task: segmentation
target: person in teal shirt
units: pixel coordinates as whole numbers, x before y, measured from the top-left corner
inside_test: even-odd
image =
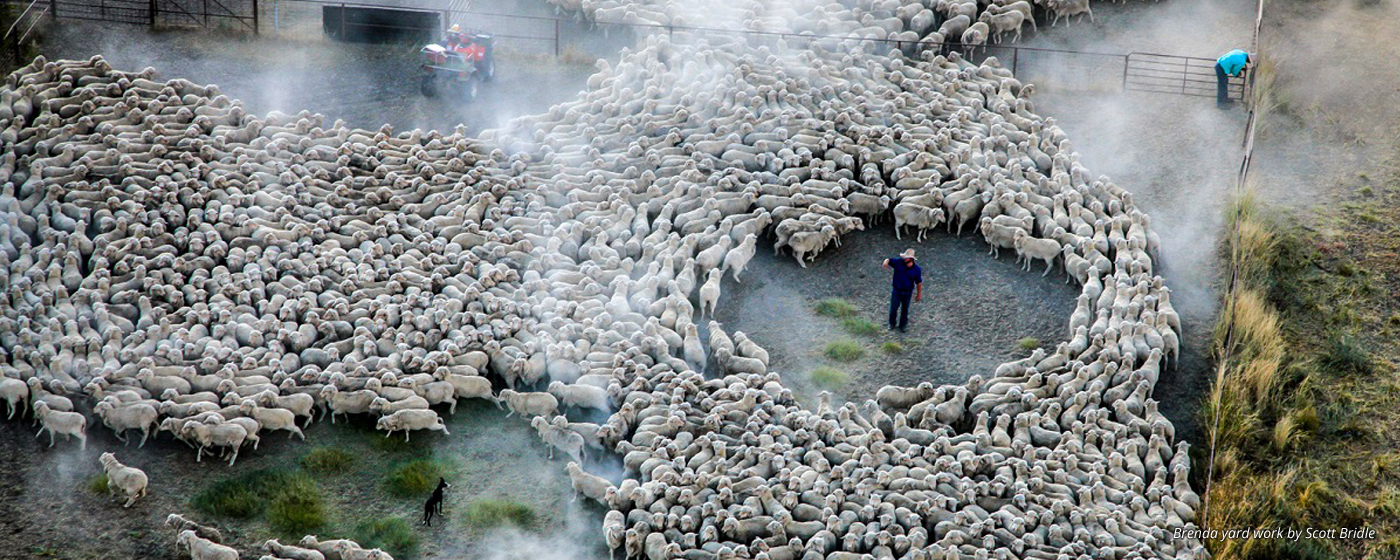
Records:
[[[1249,66],[1252,61],[1250,54],[1243,50],[1235,49],[1219,57],[1215,66],[1215,71],[1217,78],[1217,106],[1222,109],[1230,107],[1233,102],[1228,96],[1228,77],[1241,75]]]

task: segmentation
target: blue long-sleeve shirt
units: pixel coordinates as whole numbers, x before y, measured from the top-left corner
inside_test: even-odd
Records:
[[[895,291],[902,292],[912,292],[917,284],[922,284],[921,268],[917,264],[912,262],[907,264],[903,257],[895,256],[888,259],[893,272],[892,279],[892,286]]]
[[[1242,70],[1246,67],[1249,61],[1248,52],[1237,49],[1229,52],[1218,58],[1217,62],[1228,76],[1234,76],[1239,75]]]

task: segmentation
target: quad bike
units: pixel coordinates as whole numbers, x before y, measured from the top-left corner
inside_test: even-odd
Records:
[[[443,90],[456,91],[465,101],[471,101],[477,96],[480,83],[494,79],[494,63],[492,55],[492,36],[483,34],[450,33],[446,45],[432,44],[423,47],[420,52],[425,58],[422,68],[424,73],[420,80],[420,91],[424,96],[433,97]]]

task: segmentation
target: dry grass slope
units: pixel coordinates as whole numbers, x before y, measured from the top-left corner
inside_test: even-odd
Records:
[[[1238,235],[1228,238],[1225,254],[1240,272],[1237,290],[1228,297],[1216,328],[1217,351],[1224,355],[1227,330],[1230,352],[1203,407],[1204,421],[1218,445],[1205,527],[1220,530],[1235,528],[1353,528],[1369,524],[1377,530],[1378,539],[1216,540],[1209,543],[1216,559],[1400,558],[1400,439],[1393,435],[1400,426],[1400,385],[1394,377],[1400,327],[1393,295],[1400,280],[1395,224],[1400,223],[1400,186],[1387,186],[1354,195],[1366,200],[1305,216],[1271,211],[1251,195],[1236,201],[1229,216],[1239,216]],[[1362,213],[1384,216],[1380,221],[1358,218]]]

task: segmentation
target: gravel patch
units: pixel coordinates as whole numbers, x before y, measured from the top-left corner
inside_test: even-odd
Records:
[[[988,377],[998,364],[1028,355],[1016,345],[1021,338],[1034,337],[1050,348],[1068,338],[1067,325],[1079,290],[1064,284],[1064,274],[1057,269],[1047,278],[1020,270],[1011,251],[1003,251],[999,260],[987,254],[988,246],[971,235],[959,238],[940,232],[929,234],[923,243],[897,239],[889,222],[845,237],[840,248],[828,248],[803,270],[788,253],[775,257],[771,249],[772,239],[760,239],[758,252],[738,284],[728,276],[722,285],[723,294],[716,316],[727,332],[742,331],[770,352],[770,369],[781,373],[784,385],[810,404],[819,390],[808,377],[813,369],[826,365],[850,374],[851,383],[832,392],[841,399],[862,402],[885,384],[912,386],[924,381],[940,384],[961,383],[975,373]],[[905,247],[916,247],[924,278],[923,301],[911,304],[910,324],[906,333],[887,331],[890,285],[889,272],[880,267],[882,259],[899,254]],[[817,315],[815,305],[823,298],[842,298],[855,305],[856,314],[879,327],[876,336],[850,335],[835,318]],[[826,343],[842,339],[856,340],[866,351],[863,359],[843,364],[821,355]],[[881,347],[885,342],[898,342],[905,350],[892,354]]]

